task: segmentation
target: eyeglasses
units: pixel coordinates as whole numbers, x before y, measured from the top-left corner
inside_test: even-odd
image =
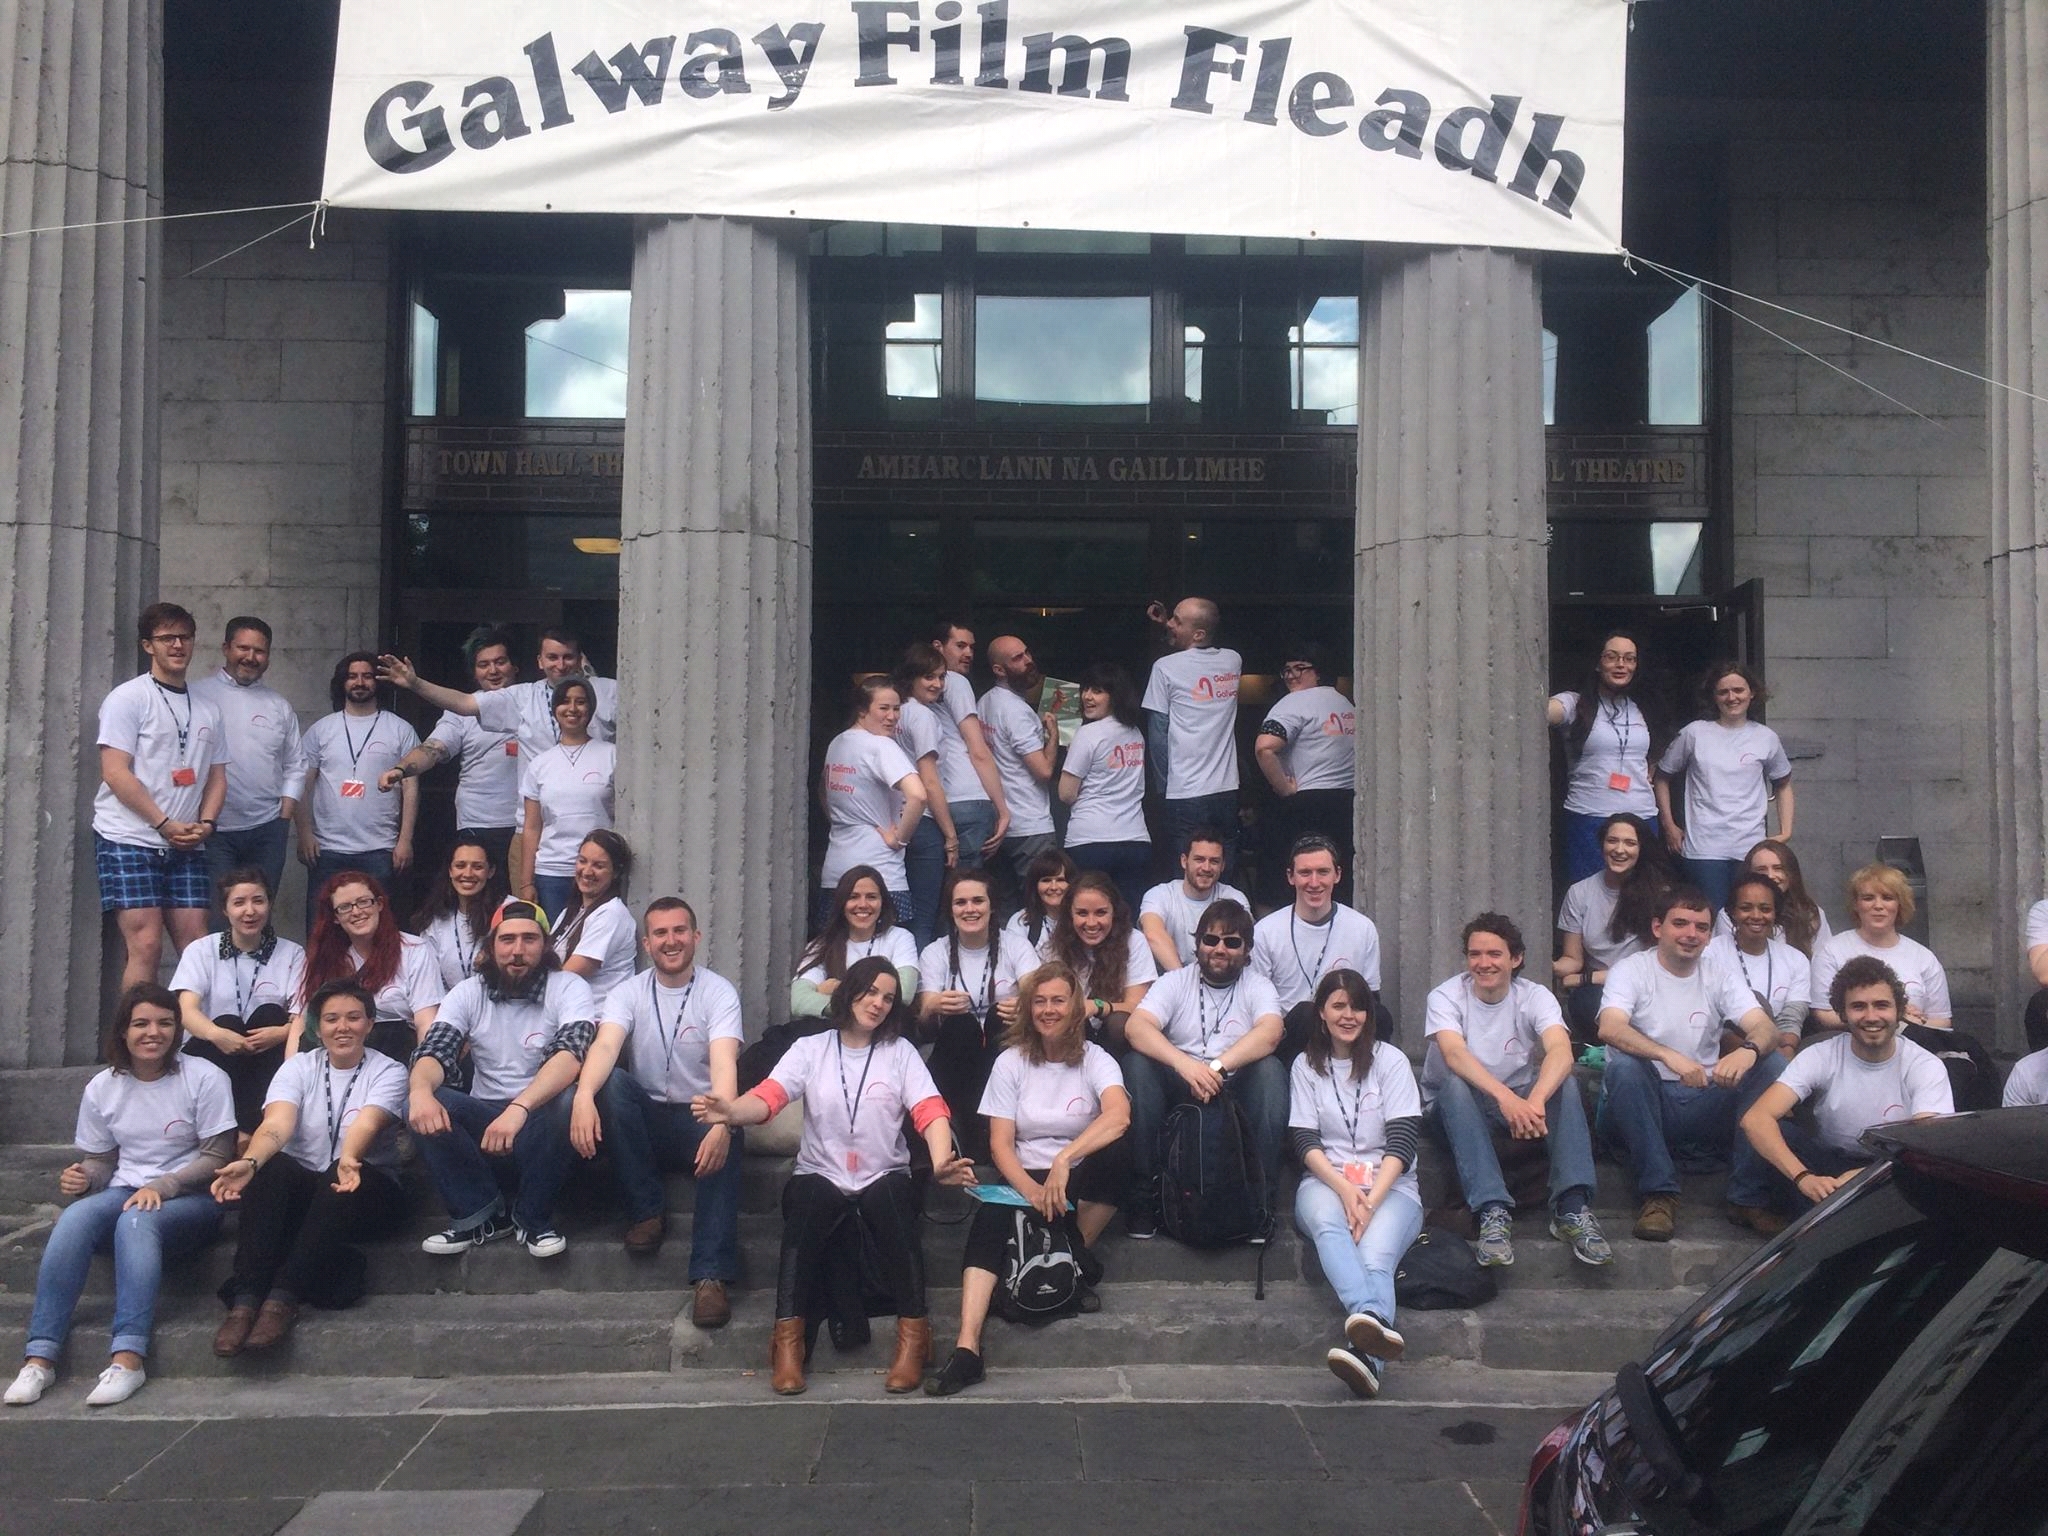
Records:
[[[1314,672],[1315,668],[1311,665],[1306,663],[1290,663],[1282,667],[1282,675],[1290,677]]]
[[[1240,935],[1212,933],[1202,933],[1197,940],[1202,947],[1219,947],[1233,951],[1245,948],[1245,941]]]
[[[194,634],[189,632],[181,633],[164,633],[154,634],[148,637],[151,642],[169,645],[191,645],[195,638]]]
[[[366,896],[349,902],[338,902],[334,904],[333,911],[337,917],[345,917],[376,910],[379,901],[373,896]]]
[[[1602,653],[1599,659],[1603,663],[1635,663],[1638,659],[1636,653],[1624,653],[1610,650]]]

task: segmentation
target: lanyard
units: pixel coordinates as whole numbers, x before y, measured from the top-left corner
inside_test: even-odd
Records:
[[[1336,925],[1336,910],[1334,904],[1313,969],[1303,962],[1298,942],[1297,915],[1290,907],[1290,943],[1305,985],[1312,994],[1323,973],[1323,962],[1333,938]]]
[[[343,1122],[346,1118],[348,1102],[355,1088],[364,1076],[365,1062],[358,1065],[345,1085],[339,1109],[334,1103],[331,1086],[331,1058],[323,1052],[322,1065],[322,1081],[327,1113],[330,1144],[330,1153],[327,1161],[330,1166],[337,1161]]]
[[[368,731],[360,747],[356,744],[348,725],[348,716],[344,713],[342,717],[342,727],[350,758],[351,776],[356,773],[361,755],[371,743],[383,712],[380,707],[374,714]]]
[[[243,995],[239,965],[246,952],[236,949],[230,961],[236,996],[236,1018],[246,1022],[249,1010]],[[258,959],[251,977],[249,997],[253,1001],[265,962]]]
[[[1618,740],[1620,760],[1625,767],[1627,762],[1634,718],[1633,708],[1629,700],[1624,697],[1618,703],[1610,704],[1603,699],[1598,706]]]
[[[188,750],[193,708],[189,693],[182,689],[176,690],[168,689],[152,675],[151,681],[173,721],[181,764],[185,760]],[[175,693],[185,693],[187,705],[184,717],[180,721],[173,699]]]
[[[844,1063],[843,1037],[835,1030],[834,1037],[837,1054],[839,1082],[848,1117],[847,1131],[849,1143],[853,1140],[858,1110],[862,1102],[865,1085],[874,1057],[874,1046],[871,1040],[863,1066],[858,1085],[849,1097],[847,1090]]]
[[[452,915],[458,951],[458,960],[463,977],[467,978],[473,973],[474,959],[478,945],[474,932],[463,910],[458,906]]]
[[[983,951],[984,963],[982,986],[983,997],[977,1004],[971,1001],[970,1010],[977,1021],[985,1026],[987,1015],[993,1010],[997,982],[996,963],[998,944],[992,932],[990,942]],[[969,993],[971,1000],[973,990],[966,985],[966,979],[959,966],[959,962],[956,957],[951,965],[950,979],[958,990]]]
[[[1331,1084],[1333,1100],[1344,1123],[1348,1139],[1346,1146],[1347,1152],[1364,1153],[1358,1137],[1358,1125],[1362,1115],[1362,1100],[1365,1084],[1364,1080],[1353,1076],[1352,1085],[1353,1089],[1351,1110],[1346,1114],[1341,1085],[1336,1076],[1333,1062],[1331,1068]],[[1355,1063],[1346,1062],[1352,1068],[1355,1075]]]
[[[1208,1059],[1211,1028],[1208,1017],[1207,1002],[1208,996],[1213,990],[1205,980],[1198,980],[1196,984],[1199,1023],[1201,1032],[1201,1049],[1204,1060]],[[1231,1008],[1235,1003],[1239,983],[1233,980],[1227,996],[1219,1007],[1217,1022],[1218,1027],[1227,1022]]]
[[[1765,956],[1767,967],[1765,988],[1760,992],[1755,987],[1747,965],[1747,957],[1737,940],[1734,946],[1745,980],[1753,994],[1757,996],[1767,1012],[1773,1010],[1774,965],[1775,959],[1767,940]]]
[[[683,988],[673,1023],[664,1034],[660,1002],[661,987],[656,972],[650,971],[650,1003],[654,1013],[658,1038],[664,1041],[664,1064],[661,1082],[665,1090],[673,1070],[673,1057],[691,993],[698,978],[693,968],[691,979]]]

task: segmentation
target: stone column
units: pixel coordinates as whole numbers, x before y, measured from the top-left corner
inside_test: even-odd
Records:
[[[2048,612],[2048,406],[2012,391],[1991,390],[1988,401],[1988,472],[1991,505],[1990,608],[1993,858],[1992,967],[1997,1005],[1997,1045],[2022,1049],[2021,1009],[2032,988],[2023,959],[2023,917],[2028,906],[2048,893]],[[2048,18],[2026,0],[1991,0],[1987,8],[1988,224],[1987,372],[2033,395],[2048,394]]]
[[[155,589],[158,542],[156,322],[160,271],[158,225],[135,224],[0,240],[0,465],[0,560],[9,608],[0,645],[0,1067],[47,1066],[90,1059],[101,1018],[102,943],[88,824],[97,781],[96,716],[102,695],[139,668],[133,621]],[[1,228],[7,231],[137,218],[161,212],[161,11],[152,0],[21,0],[7,8],[12,56],[0,74]]]
[[[678,892],[695,906],[705,930],[704,962],[739,988],[751,1035],[783,1017],[806,907],[812,564],[807,234],[803,227],[688,217],[643,222],[636,237],[622,528],[620,654],[620,826],[635,850],[634,902]]]
[[[1385,985],[1407,1046],[1419,1046],[1426,993],[1461,967],[1460,929],[1478,910],[1500,910],[1520,925],[1528,945],[1530,974],[1543,978],[1550,958],[1550,803],[1545,725],[1548,625],[1540,309],[1535,269],[1527,256],[1483,249],[1385,250],[1368,256],[1362,307],[1357,549],[1358,901],[1380,927]]]

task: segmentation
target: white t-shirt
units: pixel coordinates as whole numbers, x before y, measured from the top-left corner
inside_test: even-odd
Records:
[[[188,945],[181,954],[171,983],[172,991],[196,993],[201,1011],[210,1019],[229,1015],[246,1020],[259,1006],[276,1005],[289,1014],[298,1011],[306,957],[304,947],[285,938],[274,937],[269,955],[263,961],[234,947],[227,935],[209,935]]]
[[[940,1095],[918,1050],[900,1036],[876,1045],[846,1049],[837,1028],[795,1041],[768,1077],[791,1099],[804,1099],[805,1109],[795,1172],[820,1175],[847,1193],[860,1190],[886,1174],[909,1168],[908,1147],[904,1132],[905,1117],[918,1104]]]
[[[2028,911],[2025,926],[2025,950],[2029,951],[2038,946],[2048,943],[2048,899],[2033,904]]]
[[[135,775],[153,797],[161,814],[177,822],[197,820],[211,766],[228,755],[220,711],[202,694],[169,688],[145,673],[113,688],[100,705],[97,744],[129,753]],[[102,779],[94,796],[93,830],[110,842],[162,850],[168,846],[160,832],[121,803]]]
[[[1353,1162],[1374,1170],[1385,1153],[1388,1122],[1421,1115],[1422,1109],[1417,1083],[1407,1058],[1391,1042],[1379,1041],[1374,1045],[1372,1062],[1363,1081],[1353,1079],[1350,1061],[1331,1060],[1329,1074],[1315,1071],[1305,1054],[1296,1058],[1290,1071],[1290,1128],[1316,1131],[1328,1159],[1340,1169]],[[1393,1187],[1419,1202],[1416,1170],[1412,1165],[1404,1171]]]
[[[913,699],[904,699],[895,737],[898,746],[916,769],[920,768],[924,758],[931,755],[936,763],[939,750],[940,730],[937,712]],[[923,820],[935,820],[928,801]]]
[[[1752,720],[1731,728],[1714,721],[1695,721],[1684,727],[1665,752],[1658,766],[1666,776],[1685,778],[1685,821],[1684,856],[1695,859],[1740,860],[1766,835],[1768,789],[1791,775],[1791,765],[1779,736],[1766,725]]]
[[[596,1022],[599,1014],[587,985],[581,978],[561,970],[548,974],[544,993],[537,999],[492,1000],[482,977],[472,977],[448,992],[435,1023],[448,1026],[469,1042],[474,1072],[472,1092],[479,1099],[506,1103],[529,1085],[548,1057],[550,1045],[563,1023]]]
[[[570,920],[562,913],[551,920],[552,941],[558,957],[566,961],[577,956],[598,961],[600,969],[592,976],[585,978],[598,1005],[602,1007],[612,990],[630,980],[634,973],[639,947],[636,921],[624,901],[614,896],[602,902],[585,916],[573,949],[564,949]]]
[[[1811,994],[1809,959],[1780,938],[1769,939],[1764,956],[1751,956],[1742,951],[1732,935],[1718,935],[1711,939],[1704,954],[1743,980],[1746,987],[1761,1000],[1782,1031],[1797,1032],[1808,1011],[1808,1000]]]
[[[1581,815],[1603,817],[1620,812],[1632,813],[1649,820],[1657,817],[1657,808],[1650,782],[1648,755],[1650,745],[1648,724],[1632,698],[1615,703],[1600,700],[1590,729],[1576,760],[1572,762],[1563,809]],[[1552,697],[1564,711],[1563,731],[1568,742],[1580,703],[1580,694],[1568,690]],[[1628,782],[1625,788],[1614,788],[1610,782],[1614,774],[1626,774]]]
[[[1159,980],[1159,973],[1148,943],[1142,934],[1134,929],[1128,937],[1124,986],[1151,985]],[[1095,995],[1092,990],[1094,965],[1092,952],[1084,951],[1087,963],[1076,971],[1085,997]],[[1051,933],[1049,929],[1047,939],[1041,946],[1041,953],[1050,960],[1054,955]],[[1117,1003],[1119,998],[1107,998],[1110,1003]]]
[[[400,934],[401,959],[393,979],[375,993],[376,1017],[380,1020],[393,1020],[412,1024],[418,1012],[442,1005],[449,990],[443,980],[440,961],[424,939],[410,934]],[[351,945],[348,953],[354,970],[361,971],[362,959]]]
[[[1832,935],[1833,931],[1824,910],[1816,908],[1818,919],[1813,948],[1816,954]],[[1732,936],[1734,930],[1732,920],[1725,908],[1716,914],[1713,932],[1715,937]],[[1781,941],[1785,939],[1784,928],[1780,925],[1773,929],[1772,937]]]
[[[959,990],[968,994],[975,1015],[986,1023],[985,1003],[1002,1001],[1015,995],[1019,979],[1037,966],[1038,956],[1024,940],[1000,931],[993,944],[977,950],[961,945],[955,967],[948,938],[936,938],[920,952],[917,962],[920,991],[932,992]],[[993,992],[989,991],[993,964]]]
[[[1927,1019],[1952,1020],[1954,1015],[1946,971],[1929,948],[1901,934],[1888,949],[1871,945],[1854,927],[1831,936],[1824,945],[1817,945],[1811,967],[1811,1006],[1816,1009],[1831,1008],[1828,995],[1836,974],[1846,961],[1857,956],[1872,956],[1889,966],[1905,987],[1909,1007],[1919,1010]]]
[[[941,782],[949,803],[987,801],[989,796],[978,775],[965,745],[963,727],[968,719],[978,719],[978,705],[966,676],[949,670],[945,675],[944,691],[935,714],[939,728],[939,763]]]
[[[1008,836],[1023,837],[1050,834],[1054,829],[1047,782],[1038,779],[1024,761],[1025,754],[1038,752],[1047,744],[1043,721],[1026,700],[1004,685],[989,689],[980,699],[979,712],[1003,790],[1010,817]]]
[[[1355,785],[1355,712],[1353,704],[1333,687],[1321,685],[1284,694],[1266,709],[1259,734],[1277,736],[1285,742],[1280,755],[1298,790],[1352,790]]]
[[[488,932],[488,926],[479,932],[458,909],[430,921],[421,937],[435,960],[444,988],[451,988],[473,973],[478,953]]]
[[[378,778],[419,745],[415,732],[400,716],[380,709],[372,716],[356,717],[340,711],[324,717],[305,731],[302,744],[309,769],[316,773],[310,800],[313,829],[323,851],[359,853],[390,850],[396,845],[401,824],[402,802],[401,790],[380,791]]]
[[[1157,1020],[1164,1035],[1176,1048],[1202,1061],[1211,1060],[1247,1035],[1261,1017],[1280,1015],[1283,1011],[1271,982],[1247,968],[1233,983],[1220,989],[1206,982],[1198,966],[1182,966],[1159,980],[1147,993],[1140,1007]]]
[[[849,969],[858,961],[878,955],[887,958],[897,971],[908,970],[916,973],[919,968],[918,953],[913,935],[907,927],[897,925],[877,932],[869,939],[864,941],[848,938],[845,964]],[[829,979],[823,964],[819,963],[807,967],[799,973],[799,978],[816,984]]]
[[[212,1063],[183,1054],[174,1059],[176,1068],[146,1082],[108,1067],[89,1081],[81,1100],[74,1138],[75,1146],[88,1156],[119,1151],[112,1185],[134,1190],[190,1164],[203,1141],[237,1127],[228,1075]]]
[[[379,1108],[394,1118],[376,1134],[363,1160],[374,1167],[395,1168],[398,1162],[398,1128],[405,1118],[409,1088],[407,1068],[375,1050],[367,1050],[360,1065],[345,1072],[332,1069],[325,1049],[302,1051],[285,1062],[273,1077],[264,1104],[291,1102],[299,1112],[293,1133],[282,1152],[310,1172],[323,1173],[336,1162],[348,1129],[366,1107]]]
[[[908,889],[903,851],[884,842],[880,828],[898,824],[905,797],[896,786],[916,772],[913,762],[893,738],[855,727],[838,734],[826,749],[825,784],[830,834],[819,883],[832,888],[847,869],[863,863],[877,869],[891,892]]]
[[[1846,1034],[1811,1044],[1794,1056],[1778,1080],[1800,1103],[1812,1099],[1816,1134],[1824,1144],[1845,1152],[1858,1152],[1861,1135],[1870,1128],[1927,1114],[1946,1115],[1954,1113],[1951,1084],[1941,1059],[1905,1038],[1896,1038],[1890,1059],[1872,1063],[1856,1055]]]
[[[1166,715],[1168,728],[1167,799],[1188,799],[1237,790],[1239,782],[1235,729],[1242,662],[1237,652],[1223,647],[1181,649],[1154,662],[1141,707]]]
[[[1099,1116],[1104,1093],[1125,1087],[1120,1069],[1108,1053],[1090,1041],[1085,1043],[1081,1063],[1031,1062],[1022,1046],[1007,1049],[994,1062],[978,1111],[985,1116],[1010,1120],[1015,1126],[1017,1158],[1026,1171],[1048,1170],[1057,1156]]]
[[[2016,1063],[2007,1079],[2002,1098],[2002,1107],[2020,1107],[2032,1105],[2048,1104],[2048,1048],[2025,1056]]]
[[[1374,922],[1349,906],[1334,902],[1330,921],[1319,926],[1297,916],[1292,905],[1270,913],[1255,926],[1251,969],[1271,981],[1285,1011],[1312,997],[1322,978],[1339,967],[1359,971],[1376,993],[1381,985],[1380,941]]]
[[[1184,879],[1174,879],[1152,887],[1145,893],[1140,906],[1140,919],[1148,915],[1160,917],[1183,966],[1192,964],[1196,957],[1196,935],[1203,915],[1216,900],[1228,898],[1250,909],[1250,904],[1244,893],[1219,880],[1204,896],[1191,896],[1186,892]]]
[[[1737,1021],[1759,1005],[1738,972],[1703,955],[1690,976],[1678,977],[1663,967],[1657,951],[1650,950],[1622,959],[1607,975],[1600,1011],[1619,1010],[1627,1014],[1635,1030],[1711,1069],[1718,1062],[1722,1021]],[[1676,1082],[1678,1074],[1659,1059],[1651,1063],[1661,1078]]]
[[[1514,977],[1506,997],[1494,1004],[1480,999],[1470,973],[1462,973],[1435,987],[1427,997],[1425,1039],[1447,1032],[1459,1034],[1476,1060],[1502,1084],[1519,1095],[1536,1083],[1543,1057],[1542,1035],[1547,1029],[1566,1027],[1553,993],[1522,976]],[[1431,1103],[1452,1075],[1438,1049],[1429,1049],[1425,1058],[1422,1085],[1425,1101]]]
[[[1140,732],[1109,717],[1080,725],[1069,747],[1062,771],[1078,779],[1080,790],[1073,804],[1065,840],[1067,848],[1099,843],[1150,842],[1143,811],[1145,784],[1145,744]]]
[[[1611,937],[1611,923],[1620,892],[1608,883],[1604,869],[1572,884],[1568,889],[1560,907],[1557,926],[1561,932],[1579,934],[1590,969],[1608,970],[1620,959],[1640,951],[1644,945],[1633,933],[1617,941]]]
[[[219,818],[220,831],[240,831],[265,826],[278,819],[280,799],[303,797],[306,769],[298,717],[284,696],[263,682],[242,686],[222,667],[206,677],[190,677],[191,694],[209,701],[221,715],[224,732],[227,790]]]
[[[719,1039],[745,1041],[741,1005],[736,989],[724,978],[699,965],[682,988],[669,988],[653,970],[611,991],[602,1008],[603,1020],[620,1025],[628,1036],[623,1060],[634,1078],[657,1103],[684,1104],[711,1089],[710,1042]]]
[[[476,717],[445,711],[427,739],[460,764],[455,801],[457,827],[463,829],[503,828],[521,825],[521,746],[517,732],[487,730]]]
[[[513,733],[519,738],[523,756],[534,757],[559,743],[559,728],[552,715],[551,685],[542,679],[473,694],[478,707],[477,719],[482,728],[493,733]],[[590,677],[597,708],[587,728],[593,741],[610,742],[616,739],[618,685],[613,678]]]
[[[526,761],[521,777],[521,798],[539,802],[541,831],[533,864],[536,875],[573,876],[579,846],[592,830],[612,827],[615,814],[616,747],[610,742],[591,740],[578,747],[553,746]]]
[[[1004,939],[1014,938],[1018,944],[1035,955],[1035,963],[1051,958],[1055,931],[1058,925],[1057,914],[1050,914],[1043,919],[1039,941],[1034,945],[1030,937],[1027,916],[1020,910],[1009,917],[1000,929]]]

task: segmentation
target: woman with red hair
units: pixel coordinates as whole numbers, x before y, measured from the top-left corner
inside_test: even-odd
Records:
[[[302,1012],[307,999],[332,982],[354,981],[374,996],[377,1016],[369,1038],[369,1047],[402,1063],[410,1061],[414,1047],[433,1023],[446,990],[433,949],[424,939],[402,932],[383,886],[371,875],[349,869],[330,878],[315,895],[301,992],[297,1005]],[[292,1052],[317,1046],[318,1040],[302,1033],[293,1040]]]

